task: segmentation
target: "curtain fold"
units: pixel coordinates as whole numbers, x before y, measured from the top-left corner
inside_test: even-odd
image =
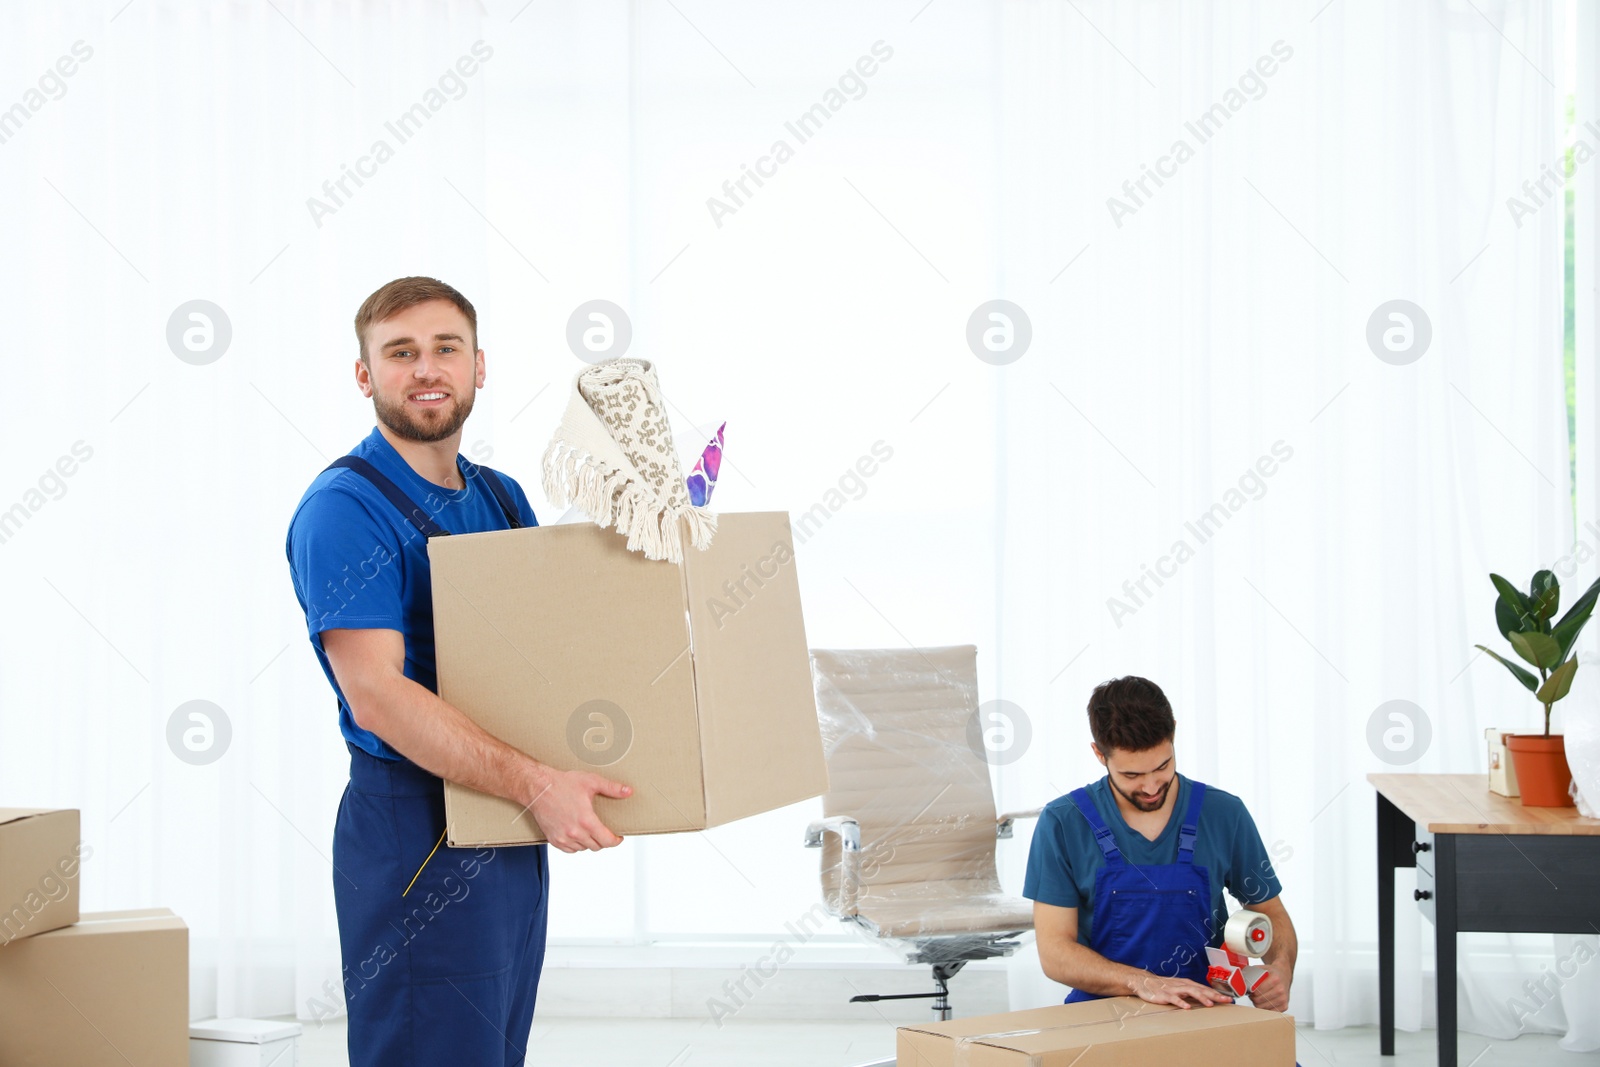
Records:
[[[1496,639],[1490,570],[1522,581],[1569,550],[1572,526],[1563,386],[1560,197],[1509,206],[1560,155],[1552,6],[1543,3],[1355,5],[1183,4],[1180,18],[1158,19],[1156,5],[1007,6],[1002,77],[1006,295],[1033,314],[1039,356],[1008,367],[1000,391],[1005,578],[1000,584],[1001,693],[1046,720],[1032,754],[1005,775],[1010,802],[1047,800],[1097,775],[1082,710],[1094,683],[1130,672],[1155,678],[1175,704],[1179,769],[1244,798],[1273,854],[1302,943],[1292,1010],[1322,1029],[1377,1022],[1372,771],[1482,772],[1485,726],[1532,727],[1540,710],[1472,644]],[[1510,1000],[1551,951],[1550,937],[1474,934],[1461,936],[1463,1027],[1501,1037],[1518,1032]],[[1407,1029],[1433,1025],[1432,930],[1404,900],[1398,910],[1398,1023]],[[1059,997],[1029,958],[1013,965],[1014,1005]],[[1549,1013],[1526,1025],[1560,1029]]]

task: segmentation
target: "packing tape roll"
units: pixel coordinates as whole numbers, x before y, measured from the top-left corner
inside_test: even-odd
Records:
[[[1230,950],[1241,956],[1260,958],[1270,949],[1273,938],[1273,929],[1271,921],[1267,916],[1258,912],[1240,909],[1228,918],[1224,930],[1224,945]]]

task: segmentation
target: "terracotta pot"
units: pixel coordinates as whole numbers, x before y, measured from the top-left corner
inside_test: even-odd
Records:
[[[1563,735],[1512,734],[1506,736],[1506,744],[1511,753],[1521,793],[1521,801],[1524,806],[1553,807],[1574,806],[1568,791],[1572,776],[1565,755]]]

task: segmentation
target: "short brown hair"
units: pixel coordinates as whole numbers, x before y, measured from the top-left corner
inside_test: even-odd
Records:
[[[477,349],[477,318],[474,306],[455,288],[434,278],[415,276],[393,280],[372,293],[360,306],[354,321],[359,347],[359,358],[367,363],[366,331],[373,323],[382,321],[411,307],[428,301],[442,299],[452,302],[467,319],[471,328],[473,351]]]
[[[1114,750],[1145,751],[1173,738],[1175,733],[1175,721],[1169,702],[1158,685],[1142,677],[1127,676],[1104,682],[1096,687],[1090,697],[1087,709],[1092,737],[1103,756]]]

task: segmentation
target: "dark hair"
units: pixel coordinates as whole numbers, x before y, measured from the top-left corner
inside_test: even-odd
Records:
[[[1145,751],[1172,739],[1175,733],[1175,721],[1169,702],[1158,685],[1142,677],[1128,676],[1101,683],[1092,693],[1087,708],[1092,737],[1102,755],[1109,755],[1112,750]]]
[[[360,307],[355,318],[355,328],[358,339],[360,360],[367,362],[366,332],[369,327],[411,307],[428,301],[442,299],[452,302],[467,319],[471,328],[473,349],[477,348],[477,318],[475,308],[459,291],[444,282],[428,277],[415,276],[392,280],[367,297]]]

